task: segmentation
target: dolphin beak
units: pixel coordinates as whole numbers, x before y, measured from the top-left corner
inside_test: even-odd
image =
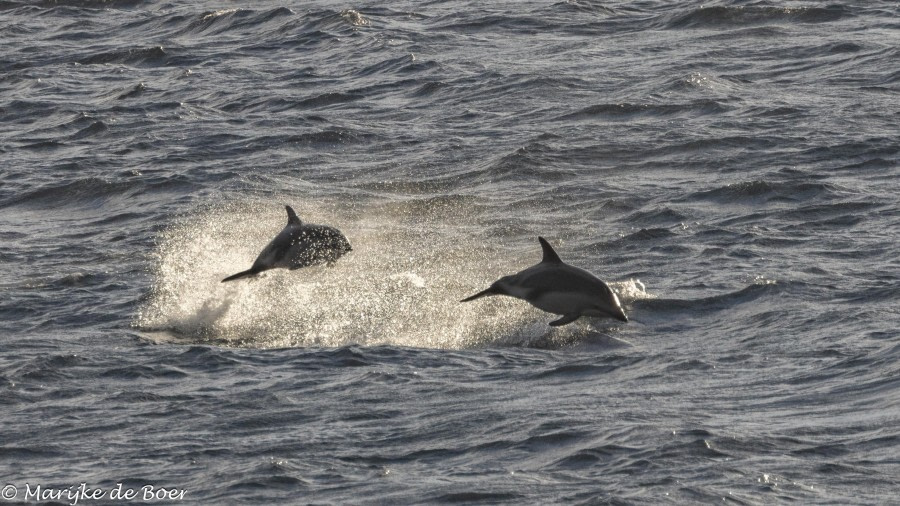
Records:
[[[494,287],[490,287],[469,297],[463,299],[459,302],[467,302],[486,296],[495,295],[500,294]]]

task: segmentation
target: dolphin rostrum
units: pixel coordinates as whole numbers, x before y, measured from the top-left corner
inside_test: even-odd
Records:
[[[222,283],[254,275],[269,269],[280,268],[295,269],[324,263],[331,264],[351,250],[351,246],[343,234],[335,228],[329,226],[310,224],[303,224],[290,206],[285,206],[288,216],[288,223],[284,228],[261,252],[250,269],[225,278]]]
[[[606,283],[584,270],[564,263],[546,240],[542,237],[537,237],[543,249],[543,258],[541,262],[518,273],[500,278],[488,288],[460,301],[466,302],[486,296],[495,295],[506,295],[525,300],[537,308],[547,312],[562,315],[560,319],[551,322],[550,326],[560,326],[568,324],[583,316],[610,317],[625,322],[629,321],[616,295]]]

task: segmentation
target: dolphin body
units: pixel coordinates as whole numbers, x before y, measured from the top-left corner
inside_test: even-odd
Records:
[[[338,229],[329,226],[310,224],[303,224],[290,206],[285,206],[288,216],[288,223],[284,228],[261,252],[250,269],[237,273],[222,280],[226,282],[255,275],[266,270],[277,268],[295,269],[324,263],[331,264],[352,249],[347,239]]]
[[[467,302],[489,295],[506,295],[521,299],[546,312],[562,315],[560,319],[550,322],[550,326],[560,326],[568,324],[583,316],[610,317],[625,322],[629,321],[616,295],[607,284],[585,270],[564,263],[546,240],[542,237],[537,237],[543,249],[543,258],[540,263],[518,273],[500,278],[488,288],[460,301]]]

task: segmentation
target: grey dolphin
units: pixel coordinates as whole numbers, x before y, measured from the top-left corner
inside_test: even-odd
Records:
[[[225,278],[222,283],[254,275],[269,269],[280,268],[295,269],[325,263],[331,264],[352,249],[344,235],[337,229],[329,226],[310,224],[303,224],[291,207],[285,206],[288,216],[288,223],[284,228],[261,252],[250,269]]]
[[[521,299],[546,312],[562,315],[560,319],[551,322],[550,326],[559,326],[568,324],[583,316],[610,317],[625,322],[629,321],[616,295],[606,283],[584,270],[564,263],[546,240],[542,237],[537,237],[543,249],[543,258],[541,262],[518,273],[500,278],[488,288],[460,301],[466,302],[486,296],[495,295],[506,295]]]

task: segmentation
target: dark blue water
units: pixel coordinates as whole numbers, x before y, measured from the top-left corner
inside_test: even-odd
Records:
[[[109,501],[114,489],[185,492],[162,503],[343,503],[888,504],[900,496],[900,314],[898,310],[900,203],[900,7],[894,2],[719,2],[685,5],[662,2],[364,2],[359,4],[97,1],[4,2],[0,10],[0,494],[19,501],[70,500],[45,494],[85,484]],[[540,260],[538,234],[550,240],[564,260],[608,280],[623,301],[630,323],[588,318],[558,329],[546,324],[556,318],[512,297],[457,301]],[[335,226],[347,234],[354,250],[331,267],[269,271],[257,279],[221,284],[221,278],[246,268],[286,221],[285,203],[307,221]]]

